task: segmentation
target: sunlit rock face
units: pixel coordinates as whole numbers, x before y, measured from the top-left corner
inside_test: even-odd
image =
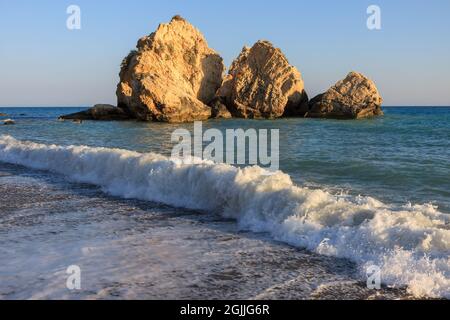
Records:
[[[177,122],[191,122],[197,120],[205,120],[211,117],[211,109],[207,104],[212,101],[221,84],[224,71],[223,59],[212,49],[208,45],[203,35],[193,26],[183,18],[176,16],[167,24],[161,24],[155,32],[138,40],[137,50],[133,51],[123,60],[120,75],[120,82],[117,89],[118,106],[124,109],[138,119],[148,121]]]
[[[217,94],[226,104],[228,108],[234,116],[245,118],[276,118],[284,116],[303,116],[308,110],[307,103],[308,99],[304,89],[304,84],[300,72],[290,64],[280,49],[276,48],[268,41],[257,41],[252,48],[244,47],[237,59],[233,61],[228,74]]]
[[[354,119],[383,115],[381,107],[383,100],[377,89],[374,82],[362,74],[355,72],[350,72],[345,79],[340,81],[323,94],[317,96],[310,101],[310,110],[306,117],[319,118],[331,118]]]

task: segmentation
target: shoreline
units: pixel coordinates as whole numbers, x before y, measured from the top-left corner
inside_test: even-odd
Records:
[[[16,140],[5,135],[0,146],[6,152],[0,158],[4,161],[59,174],[69,181],[76,181],[95,186],[115,196],[159,202],[186,211],[217,212],[223,218],[233,218],[240,230],[247,230],[270,235],[271,239],[302,248],[307,248],[322,255],[351,260],[358,264],[360,276],[363,269],[378,263],[387,279],[385,283],[397,286],[407,286],[415,296],[438,296],[447,294],[446,280],[439,277],[445,274],[445,247],[432,258],[435,264],[431,265],[421,256],[429,251],[421,245],[424,241],[428,242],[426,235],[432,232],[445,236],[445,230],[439,222],[446,221],[447,216],[430,205],[406,205],[396,206],[383,203],[372,197],[354,197],[330,193],[320,189],[313,190],[293,184],[289,176],[282,173],[266,176],[261,168],[255,167],[241,169],[225,165],[215,165],[211,162],[184,164],[169,161],[167,157],[150,153],[146,154],[120,149],[48,145]],[[397,228],[403,228],[408,237],[397,238]],[[426,274],[426,282],[416,282],[416,276]],[[418,226],[424,231],[424,236],[416,235]],[[404,218],[414,228],[404,228]],[[110,170],[105,171],[103,165],[106,161]],[[411,270],[415,271],[409,276],[405,277]]]
[[[19,177],[23,180],[30,178],[26,192],[4,185],[1,191],[6,200],[0,207],[8,212],[2,218],[8,225],[23,228],[38,227],[43,247],[38,252],[52,252],[62,256],[47,265],[41,263],[44,258],[35,253],[30,258],[36,262],[40,280],[33,285],[27,278],[35,276],[33,271],[26,273],[22,270],[14,270],[13,266],[25,267],[23,263],[14,263],[23,258],[20,253],[28,250],[34,241],[13,237],[6,241],[17,241],[17,254],[13,261],[1,267],[5,275],[10,265],[18,286],[13,285],[13,278],[6,277],[6,285],[0,286],[0,297],[7,299],[89,299],[96,298],[119,299],[254,299],[258,300],[273,299],[415,299],[403,290],[386,288],[379,291],[369,290],[361,280],[355,264],[345,259],[323,256],[273,240],[267,234],[240,231],[236,222],[211,214],[206,214],[174,208],[145,201],[117,198],[105,194],[95,186],[68,182],[61,176],[46,172],[0,162],[0,179]],[[86,287],[78,294],[70,293],[56,285],[64,276],[64,264],[68,261],[80,261],[85,271]],[[60,227],[61,219],[80,229],[84,225],[94,224],[84,238],[73,238],[73,231]],[[40,192],[42,179],[52,191],[43,203],[34,197]],[[14,213],[35,204],[40,203],[39,208],[24,220]],[[174,286],[171,290],[162,290],[167,280]],[[51,214],[53,205],[57,206],[57,215]],[[177,233],[181,243],[171,237]],[[162,209],[163,213],[154,213],[155,208]],[[64,204],[60,203],[62,197],[68,199]],[[171,256],[165,256],[165,252],[170,249]],[[49,226],[39,226],[44,220]],[[31,224],[35,217],[43,217]],[[46,292],[38,295],[34,290]],[[21,231],[10,229],[13,234]],[[122,229],[127,224],[131,229]],[[46,290],[42,290],[45,285],[49,286]]]
[[[222,165],[171,162],[168,157],[173,144],[168,144],[175,126],[170,124],[122,123],[115,122],[91,123],[79,126],[54,120],[54,116],[62,111],[58,109],[10,110],[12,114],[24,113],[24,117],[18,126],[5,127],[0,135],[0,160],[45,170],[63,175],[65,180],[79,181],[93,184],[110,194],[122,197],[161,202],[178,207],[196,209],[234,219],[237,230],[252,230],[258,234],[263,231],[271,244],[281,241],[297,248],[306,248],[319,254],[357,262],[361,282],[366,276],[364,270],[377,265],[383,272],[382,282],[397,287],[408,286],[408,291],[416,297],[447,297],[448,289],[447,238],[448,210],[448,181],[439,177],[445,176],[447,160],[430,165],[430,154],[447,150],[448,141],[443,139],[447,129],[448,109],[390,109],[385,117],[372,121],[345,122],[339,121],[306,121],[293,119],[281,121],[283,141],[280,168],[284,171],[268,179],[258,167],[247,168]],[[210,124],[222,133],[232,128],[280,128],[276,121],[251,121],[236,119],[232,122],[217,120]],[[40,213],[40,201],[29,212],[46,219],[55,209]],[[62,197],[54,206],[58,208],[65,205],[71,198]],[[97,227],[101,230],[108,228],[107,223],[99,223]],[[99,208],[100,214],[106,214],[104,204]],[[416,175],[417,168],[423,168],[424,174]],[[278,263],[284,263],[282,254],[277,256]],[[23,190],[19,189],[16,196],[24,197]],[[30,235],[35,241],[38,248],[41,241]],[[191,132],[192,128],[187,124],[183,127]],[[413,149],[409,141],[416,141]],[[120,270],[128,270],[128,266],[122,266]],[[437,143],[429,145],[430,138]],[[115,132],[113,140],[109,132]],[[391,181],[394,173],[397,181]],[[176,222],[171,228],[179,228]],[[194,246],[191,251],[201,250]]]

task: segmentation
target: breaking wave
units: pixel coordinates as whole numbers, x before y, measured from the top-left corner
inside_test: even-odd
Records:
[[[297,246],[303,247],[321,254],[351,259],[360,266],[362,280],[367,266],[376,265],[382,269],[382,283],[396,287],[407,287],[409,292],[415,296],[441,297],[450,298],[450,217],[431,205],[412,205],[396,206],[383,203],[371,197],[337,196],[321,190],[314,190],[294,185],[289,175],[280,172],[271,173],[257,166],[241,168],[194,159],[187,161],[177,161],[158,154],[150,153],[145,154],[119,149],[49,145],[17,140],[10,136],[2,135],[0,139],[0,161],[46,170],[65,175],[75,181],[98,185],[111,195],[158,202],[178,207],[219,213],[225,217],[235,219],[243,229],[268,232],[276,239]]]

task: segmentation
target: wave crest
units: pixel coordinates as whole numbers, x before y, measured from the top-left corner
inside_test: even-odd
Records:
[[[194,159],[190,161],[175,161],[155,153],[141,153],[119,149],[49,145],[17,140],[10,136],[2,135],[0,139],[0,161],[46,170],[65,175],[76,181],[98,185],[112,195],[164,203],[169,205],[191,209],[217,212],[226,217],[236,219],[242,228],[257,231],[269,232],[275,239],[322,254],[351,259],[359,265],[362,276],[366,267],[376,264],[382,269],[382,282],[392,286],[407,286],[409,292],[416,296],[442,297],[450,298],[450,236],[449,215],[440,212],[431,205],[406,205],[400,207],[383,203],[370,197],[337,196],[321,190],[313,190],[294,185],[289,175],[280,172],[272,173],[256,166],[241,168]]]

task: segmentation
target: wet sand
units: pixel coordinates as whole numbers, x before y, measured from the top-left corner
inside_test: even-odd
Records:
[[[384,288],[379,291],[367,289],[364,280],[355,264],[347,260],[322,256],[274,241],[268,235],[241,231],[235,222],[207,213],[188,211],[149,202],[117,198],[106,195],[98,187],[70,182],[61,176],[0,162],[0,279],[0,299],[395,299],[410,298],[404,290]],[[81,291],[72,291],[66,288],[66,268],[77,264],[81,269]]]

